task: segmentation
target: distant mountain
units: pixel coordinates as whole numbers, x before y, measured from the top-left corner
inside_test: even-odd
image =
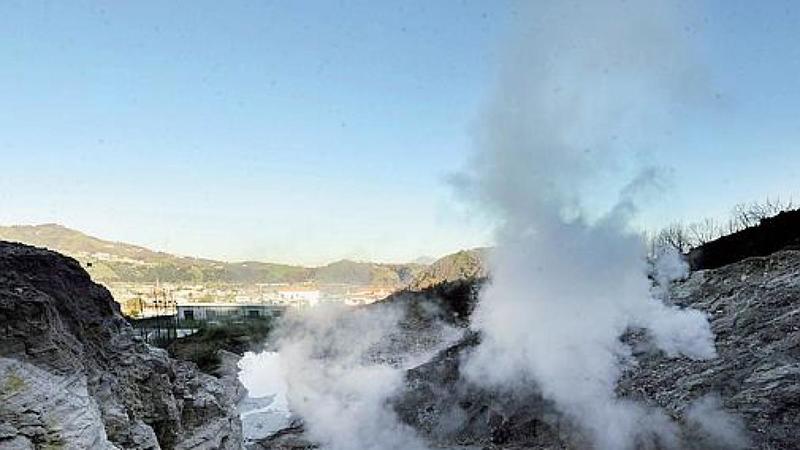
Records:
[[[107,241],[96,238],[58,224],[51,223],[34,226],[22,225],[4,227],[0,226],[0,238],[11,241],[15,241],[33,244],[71,254],[99,254],[106,253],[122,258],[129,258],[134,260],[151,261],[174,258],[174,256],[166,253],[156,252],[143,247],[123,243]]]
[[[474,278],[482,278],[487,276],[487,260],[489,248],[477,248],[470,250],[464,250],[441,258],[417,274],[411,282],[408,287],[413,290],[421,290],[445,282],[449,282]]]
[[[427,266],[435,262],[437,259],[434,257],[429,256],[425,255],[426,256],[421,256],[413,260],[412,262],[415,263]]]
[[[0,227],[0,240],[14,241],[51,249],[68,255],[80,261],[87,269],[95,280],[105,282],[154,282],[158,280],[165,282],[228,283],[284,283],[311,281],[331,283],[380,286],[394,288],[405,286],[427,267],[419,264],[382,264],[344,260],[315,268],[253,261],[232,263],[199,258],[182,257],[129,244],[103,240],[57,224],[32,225]]]
[[[389,286],[404,286],[410,283],[418,273],[424,270],[425,266],[413,263],[407,264],[383,264],[342,260],[314,269],[314,279],[319,282],[330,283],[339,283],[346,282],[352,284],[363,284]]]

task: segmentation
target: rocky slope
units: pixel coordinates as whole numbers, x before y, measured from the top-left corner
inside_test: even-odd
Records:
[[[643,333],[632,332],[626,337],[633,346],[638,363],[626,372],[618,388],[620,396],[662,408],[680,424],[681,448],[701,449],[755,448],[760,449],[800,449],[800,280],[800,251],[787,250],[764,257],[752,258],[717,269],[694,272],[689,279],[674,286],[671,297],[676,304],[700,309],[708,313],[715,333],[718,358],[706,361],[693,361],[685,358],[671,359],[651,347]],[[408,371],[406,392],[395,401],[395,409],[403,420],[419,429],[433,442],[443,447],[474,446],[486,448],[587,448],[581,433],[532,387],[525,395],[481,390],[464,382],[459,371],[462,360],[479,341],[479,336],[472,334],[461,342],[438,355],[434,360]],[[700,421],[691,411],[699,408],[730,413],[743,419],[743,430],[737,430],[719,414]]]
[[[718,269],[694,272],[687,281],[676,286],[671,296],[676,304],[706,311],[710,316],[719,357],[708,361],[694,361],[686,359],[670,361],[661,354],[652,354],[641,345],[640,365],[623,377],[620,387],[622,394],[662,406],[676,416],[684,417],[688,401],[708,392],[717,394],[726,410],[734,411],[742,416],[755,449],[800,449],[800,251],[788,250],[763,257],[753,257]]]
[[[0,448],[25,448],[226,449],[240,448],[241,426],[233,406],[239,393],[233,376],[218,378],[199,372],[193,364],[170,359],[165,351],[148,346],[136,338],[106,289],[94,283],[76,261],[47,250],[0,241]]]
[[[698,271],[672,287],[670,297],[674,305],[694,307],[708,313],[716,338],[717,358],[705,361],[668,358],[651,344],[648,337],[639,330],[632,330],[623,338],[631,345],[636,362],[627,369],[617,387],[620,398],[659,408],[676,422],[678,441],[669,446],[665,441],[642,443],[638,448],[652,450],[669,448],[722,450],[748,448],[764,450],[800,449],[800,333],[800,251],[785,250],[763,257],[751,258],[713,270]],[[466,330],[463,338],[428,361],[406,371],[405,389],[390,402],[400,420],[416,428],[432,448],[457,449],[591,449],[583,432],[550,401],[543,397],[532,380],[527,391],[491,391],[471,384],[461,376],[461,363],[480,342],[480,335]],[[475,291],[480,282],[443,283],[421,292],[401,292],[383,302],[405,304],[410,311],[402,327],[408,335],[423,336],[438,322],[465,328],[476,300]],[[317,448],[304,434],[302,422],[298,422],[252,447],[293,450]]]

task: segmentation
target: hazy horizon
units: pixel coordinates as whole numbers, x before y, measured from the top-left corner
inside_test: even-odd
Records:
[[[451,180],[468,164],[481,108],[493,93],[500,59],[506,54],[501,42],[518,23],[520,2],[412,2],[394,6],[368,2],[198,2],[189,7],[150,1],[126,4],[25,2],[0,4],[0,24],[7,38],[0,43],[0,102],[0,157],[5,171],[0,179],[0,224],[58,223],[102,239],[130,243],[175,254],[230,261],[254,260],[315,266],[342,259],[384,262],[404,262],[492,244],[493,216],[477,214],[463,203]],[[685,89],[701,89],[703,101],[669,120],[658,135],[648,136],[648,157],[636,164],[659,167],[665,175],[663,192],[654,194],[637,225],[651,228],[677,220],[724,217],[735,203],[798,195],[800,122],[795,107],[800,97],[799,11],[789,2],[752,3],[711,1],[685,4],[691,18],[672,31],[677,39],[691,43],[697,80]],[[635,170],[619,161],[619,179],[598,180],[584,206],[589,215],[607,208],[620,180]],[[581,80],[581,73],[568,73],[564,80]],[[643,111],[652,99],[642,98]]]

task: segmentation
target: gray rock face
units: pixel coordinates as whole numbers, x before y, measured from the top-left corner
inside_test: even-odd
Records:
[[[648,351],[646,345],[640,345],[639,365],[626,373],[619,386],[619,392],[623,395],[663,407],[676,417],[684,417],[691,402],[710,392],[718,395],[724,408],[741,416],[744,420],[753,447],[763,449],[800,449],[800,251],[783,251],[764,257],[752,258],[713,270],[694,272],[688,281],[674,287],[672,298],[676,304],[703,310],[709,314],[716,341],[718,358],[706,361],[694,361],[687,359],[671,360],[660,354]],[[642,336],[637,336],[636,343],[647,344]]]
[[[460,370],[463,360],[479,343],[479,335],[471,333],[459,343],[441,353],[433,360],[408,371],[406,378],[407,390],[395,400],[394,407],[400,419],[416,428],[434,445],[445,448],[475,447],[480,448],[556,448],[566,448],[565,441],[575,434],[568,421],[563,420],[552,404],[532,390],[522,396],[518,393],[489,391],[469,383],[461,377]]]
[[[248,446],[248,450],[310,450],[319,448],[318,445],[310,441],[305,437],[303,425],[299,421],[265,438],[252,443]]]
[[[144,345],[134,334],[106,289],[94,283],[76,261],[53,252],[19,244],[0,242],[0,448],[235,449],[241,446],[241,426],[234,407],[238,393],[230,377],[218,378],[199,372],[193,364],[170,359],[165,351]]]
[[[662,408],[679,426],[680,448],[705,449],[753,448],[762,449],[800,449],[800,251],[789,250],[762,257],[749,259],[718,269],[696,272],[687,280],[673,287],[671,298],[676,305],[693,307],[708,313],[716,339],[718,358],[706,361],[668,358],[652,346],[644,333],[633,330],[624,338],[632,345],[637,363],[626,371],[618,386],[619,397]],[[459,368],[463,358],[479,343],[479,336],[473,334],[428,362],[408,371],[406,391],[395,400],[394,407],[401,419],[417,428],[435,445],[450,448],[473,446],[489,448],[591,448],[578,430],[532,387],[528,394],[489,392],[468,384],[461,377]],[[730,421],[738,416],[741,426]]]

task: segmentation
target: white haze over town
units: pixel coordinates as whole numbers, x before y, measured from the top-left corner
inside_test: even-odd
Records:
[[[493,389],[500,388],[526,394],[536,389],[577,425],[596,449],[623,449],[652,444],[675,448],[680,445],[678,428],[664,412],[615,397],[618,378],[633,356],[620,337],[629,328],[643,328],[667,355],[702,359],[715,358],[714,338],[704,313],[672,307],[665,297],[665,285],[687,273],[676,254],[665,253],[655,264],[655,288],[649,279],[643,239],[630,225],[643,201],[659,194],[664,171],[647,165],[649,150],[680,109],[702,104],[708,87],[704,73],[681,30],[690,18],[680,6],[669,2],[592,2],[538,2],[521,16],[519,26],[507,49],[507,61],[494,94],[481,115],[476,132],[475,151],[465,171],[454,178],[456,187],[475,211],[497,220],[496,245],[491,258],[491,282],[481,293],[472,326],[482,334],[482,343],[466,363],[466,380]],[[304,419],[308,435],[332,450],[425,449],[426,445],[413,429],[399,422],[387,401],[403,387],[403,367],[367,358],[372,348],[396,330],[401,312],[383,307],[344,313],[340,308],[321,308],[286,322],[280,332],[279,348],[290,408]],[[691,406],[686,420],[732,449],[746,442],[737,422],[710,397]],[[615,189],[617,193],[605,212],[588,218],[585,207]]]

